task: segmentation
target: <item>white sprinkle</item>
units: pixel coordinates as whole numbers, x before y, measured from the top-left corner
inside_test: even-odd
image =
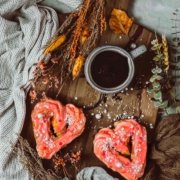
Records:
[[[126,92],[128,89],[129,88],[125,88]]]
[[[107,109],[104,109],[104,113],[106,114],[107,113]]]
[[[45,134],[47,132],[43,129],[42,128],[42,133]]]
[[[154,128],[152,124],[150,124],[150,128],[153,129]]]
[[[130,45],[132,49],[135,49],[137,47],[135,43],[133,43]]]
[[[102,149],[103,151],[107,151],[108,150],[108,146],[106,144],[104,145],[103,145]]]
[[[108,107],[107,103],[106,105],[105,103],[105,107]]]
[[[118,162],[115,164],[117,168],[122,168],[122,163]]]
[[[101,119],[102,115],[101,117],[101,114],[96,114],[95,117],[97,119]]]
[[[83,124],[84,124],[84,121],[81,121],[78,123]]]
[[[94,116],[94,113],[91,113],[91,116]]]
[[[37,115],[38,118],[41,119],[45,116],[44,115],[40,113],[40,114]]]
[[[107,156],[105,158],[106,161],[110,162],[111,161],[111,157]]]
[[[49,109],[49,106],[47,105],[43,106],[48,109]]]
[[[66,120],[66,121],[68,125],[72,125],[72,121],[73,122],[71,117],[69,115]]]
[[[75,100],[78,100],[78,97],[74,97]]]

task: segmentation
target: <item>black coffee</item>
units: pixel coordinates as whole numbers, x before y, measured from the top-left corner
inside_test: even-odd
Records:
[[[127,79],[129,70],[128,62],[127,58],[116,52],[112,51],[104,51],[96,56],[91,65],[91,74],[93,79],[96,84],[102,87],[109,88],[117,87],[118,86],[124,82]]]

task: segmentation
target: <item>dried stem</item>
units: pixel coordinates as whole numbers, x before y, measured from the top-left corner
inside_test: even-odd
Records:
[[[16,146],[13,151],[13,153],[19,157],[20,161],[25,169],[35,178],[33,179],[40,180],[42,179],[47,180],[55,180],[59,178],[55,173],[50,170],[45,170],[43,166],[42,162],[35,150],[31,148],[27,140],[26,140],[21,137],[19,137],[19,140]]]
[[[38,97],[41,96],[42,91],[37,89],[39,86],[41,90],[41,84],[46,76],[55,76],[59,81],[59,89],[56,97],[58,97],[65,82],[71,77],[74,66],[78,56],[82,55],[84,59],[87,57],[90,52],[94,49],[97,44],[99,39],[106,27],[106,23],[104,15],[104,6],[105,0],[84,0],[81,7],[78,11],[70,14],[58,30],[54,37],[48,42],[52,45],[60,36],[65,37],[65,41],[57,47],[57,43],[53,48],[49,48],[50,50],[48,54],[50,60],[44,64],[48,66],[42,69],[40,64],[38,64],[35,73],[33,84],[35,85],[34,88],[38,95]],[[81,40],[83,31],[85,27],[85,25],[89,32],[87,39],[85,43],[81,44]],[[55,87],[55,82],[51,87],[52,82],[48,81],[49,85],[45,86],[49,88]],[[55,57],[57,60],[56,65],[52,67],[53,60]],[[44,55],[42,62],[49,58],[45,55]],[[80,69],[79,73],[82,70]],[[56,86],[57,88],[57,83]]]
[[[78,42],[81,35],[83,26],[82,26],[85,22],[88,10],[90,4],[90,0],[85,0],[83,6],[82,6],[80,11],[79,13],[79,17],[76,23],[76,26],[73,32],[73,38],[70,48],[71,60],[75,58],[77,49]]]

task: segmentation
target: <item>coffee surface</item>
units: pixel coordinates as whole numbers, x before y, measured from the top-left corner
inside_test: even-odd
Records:
[[[91,69],[91,74],[93,79],[96,84],[102,87],[107,88],[111,88],[119,86],[121,84],[127,79],[129,70],[128,61],[128,59],[124,56],[116,52],[112,51],[104,51],[97,55],[93,61],[92,60]]]

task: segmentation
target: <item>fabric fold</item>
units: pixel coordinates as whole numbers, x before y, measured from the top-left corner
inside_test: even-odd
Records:
[[[41,5],[37,5],[37,1],[33,0],[32,1],[26,0],[16,0],[8,1],[4,0],[0,2],[0,32],[1,36],[0,43],[0,110],[0,156],[0,179],[10,179],[14,178],[19,179],[29,179],[30,175],[24,169],[16,157],[12,156],[12,151],[17,141],[19,134],[21,133],[24,122],[26,110],[26,89],[23,88],[28,82],[32,76],[30,74],[30,70],[33,65],[36,64],[42,52],[42,48],[44,46],[57,30],[58,26],[58,18],[56,13],[53,9]]]

